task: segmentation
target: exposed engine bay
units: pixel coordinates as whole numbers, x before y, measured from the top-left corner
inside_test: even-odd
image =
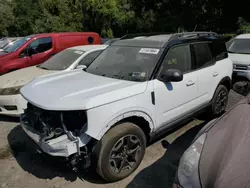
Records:
[[[92,149],[91,138],[85,132],[87,128],[87,117],[85,111],[50,111],[39,108],[29,103],[28,104],[24,114],[21,117],[21,125],[24,130],[36,143],[40,147],[41,151],[53,156],[66,157],[69,162],[70,167],[75,171],[79,168],[86,168],[90,166],[90,152]]]

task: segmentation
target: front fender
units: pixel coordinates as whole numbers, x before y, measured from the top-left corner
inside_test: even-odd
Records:
[[[98,140],[100,140],[107,131],[115,124],[123,119],[133,116],[142,117],[148,122],[151,130],[151,132],[153,132],[155,128],[155,123],[153,117],[153,112],[140,108],[129,108],[121,110],[115,113],[112,113],[117,109],[113,108],[109,108],[103,109],[95,108],[97,109],[92,109],[88,111],[87,110],[88,124],[88,128],[86,132],[88,135]],[[99,117],[95,116],[99,113]],[[100,108],[105,108],[104,106]]]
[[[152,103],[151,99],[151,95],[152,89],[151,88],[147,88],[145,92],[119,101],[115,101],[106,105],[101,106],[87,110],[88,127],[86,133],[90,136],[98,140],[100,140],[105,133],[115,124],[123,119],[128,117],[135,116],[143,117],[149,124],[152,133],[154,131],[156,123],[154,118],[155,112],[155,107]]]
[[[98,135],[97,138],[101,139],[104,134],[114,125],[118,122],[126,118],[134,116],[141,117],[143,117],[149,124],[151,132],[153,132],[154,128],[154,124],[153,120],[150,116],[149,114],[144,111],[141,111],[137,109],[138,110],[132,110],[124,112],[125,111],[123,111],[117,114],[120,114],[118,115],[109,121],[106,125],[101,131]]]
[[[6,73],[10,71],[20,69],[24,67],[20,64],[21,63],[14,61],[10,61],[12,62],[7,62],[7,63],[1,66],[1,73]]]

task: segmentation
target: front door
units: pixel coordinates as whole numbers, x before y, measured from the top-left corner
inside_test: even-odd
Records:
[[[193,68],[193,63],[191,55],[190,45],[185,45],[177,46],[169,50],[164,60],[158,76],[159,76],[168,69],[177,69],[183,72],[183,80],[179,82],[172,82],[164,83],[158,80],[154,80],[155,104],[156,117],[157,123],[157,128],[160,128],[173,121],[183,116],[187,113],[192,111],[197,105],[196,99],[198,94],[198,77],[196,73],[192,72]]]
[[[41,38],[37,39],[30,43],[30,46],[29,44],[28,48],[32,48],[34,52],[30,57],[29,55],[30,61],[30,66],[36,65],[42,63],[48,59],[49,59],[52,54],[51,54],[53,49],[52,48],[52,38],[50,37],[43,37],[45,38]]]

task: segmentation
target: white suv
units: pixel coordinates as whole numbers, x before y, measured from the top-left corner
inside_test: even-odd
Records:
[[[222,38],[214,33],[196,32],[194,33],[183,33],[168,35],[144,35],[139,37],[134,35],[125,37],[114,43],[100,54],[86,70],[79,70],[40,77],[34,80],[21,89],[21,93],[28,102],[28,107],[21,117],[21,124],[24,130],[37,144],[42,151],[50,155],[64,157],[69,160],[70,164],[74,170],[80,167],[86,168],[92,165],[102,177],[108,181],[116,181],[124,178],[131,174],[139,165],[144,155],[146,146],[152,139],[186,120],[191,118],[206,108],[211,115],[217,116],[224,112],[226,107],[230,88],[233,66],[231,61],[228,57],[225,44]]]
[[[231,40],[227,43],[227,47],[230,59],[233,61],[234,67],[233,74],[233,78],[236,80],[250,81],[250,34],[243,34],[241,35],[240,35]]]

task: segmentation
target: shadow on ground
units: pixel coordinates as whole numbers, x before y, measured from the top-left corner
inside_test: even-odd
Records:
[[[172,188],[173,183],[175,175],[179,162],[180,159],[184,152],[189,146],[194,138],[200,130],[206,123],[203,123],[189,130],[185,133],[172,142],[167,148],[167,150],[163,156],[163,157],[148,167],[144,169],[140,172],[136,176],[127,186],[127,188],[150,188],[157,187]]]
[[[32,174],[40,179],[52,179],[56,177],[64,178],[67,181],[73,182],[78,178],[82,179],[80,180],[91,182],[97,184],[105,184],[105,182],[96,174],[92,172],[84,171],[86,172],[78,172],[76,173],[67,167],[66,163],[62,161],[56,157],[51,157],[47,155],[42,155],[37,152],[37,147],[35,143],[25,134],[20,125],[17,126],[9,133],[8,138],[9,145],[11,149],[13,155],[18,163],[23,169],[25,171]]]

